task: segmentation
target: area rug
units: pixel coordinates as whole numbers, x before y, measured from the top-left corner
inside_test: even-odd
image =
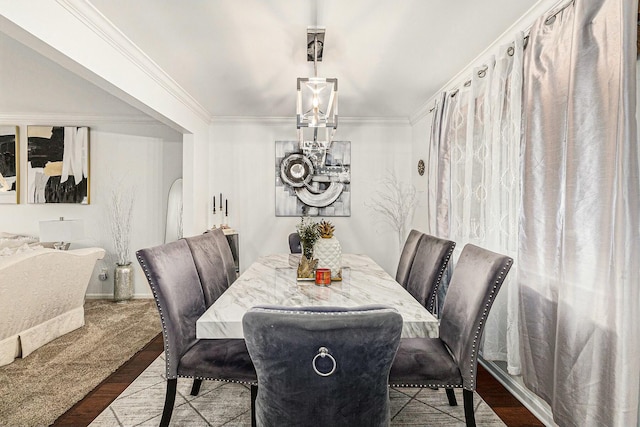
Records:
[[[155,302],[149,298],[118,303],[107,300],[88,300],[85,304],[85,326],[47,344],[23,359],[17,359],[12,363],[0,368],[0,426],[48,426],[141,349],[161,331],[160,323]]]
[[[175,426],[204,427],[251,427],[250,400],[250,387],[241,384],[212,381],[203,381],[198,397],[190,395],[192,380],[181,377],[178,381],[177,393],[171,425]],[[138,426],[159,426],[165,397],[166,383],[166,367],[164,352],[116,399],[91,423],[89,427]],[[413,388],[390,388],[390,397],[391,427],[465,427],[462,389],[454,389],[460,405],[453,407],[449,406],[444,389],[437,390]],[[505,427],[504,423],[481,398],[478,394],[474,393],[474,407],[477,426],[487,427]]]

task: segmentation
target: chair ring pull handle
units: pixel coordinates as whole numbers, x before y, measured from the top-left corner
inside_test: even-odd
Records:
[[[333,356],[329,352],[329,350],[325,347],[320,347],[317,355],[313,358],[312,362],[312,366],[316,374],[325,377],[332,375],[335,371],[337,366],[336,362]],[[316,361],[318,357],[324,358],[327,357],[333,362],[333,368],[328,372],[324,373],[318,370],[316,366]]]

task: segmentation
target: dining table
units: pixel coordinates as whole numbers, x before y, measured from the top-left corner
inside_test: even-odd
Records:
[[[343,307],[353,307],[369,305],[383,305],[395,308],[403,316],[402,338],[421,337],[438,337],[438,320],[380,266],[367,255],[357,254],[342,254],[342,281],[334,281],[328,286],[315,285],[315,279],[303,280],[297,278],[297,267],[301,254],[273,254],[262,256],[237,278],[234,282],[206,311],[196,322],[196,338],[201,339],[215,339],[244,338],[242,323],[243,316],[251,307],[259,306],[308,307],[312,306]]]

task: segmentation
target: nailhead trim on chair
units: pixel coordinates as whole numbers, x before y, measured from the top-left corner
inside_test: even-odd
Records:
[[[444,273],[448,265],[449,260],[452,255],[456,245],[454,241],[447,254],[442,266],[439,272],[437,281],[433,291],[426,308],[430,313],[434,313],[434,308],[435,302]]]
[[[482,326],[488,314],[490,306],[495,298],[496,293],[496,289],[502,282],[503,277],[505,276],[513,261],[512,259],[508,259],[506,263],[495,282],[491,290],[483,311],[483,314],[481,318],[473,340],[470,368],[471,384],[467,387],[463,387],[471,391],[475,390],[476,385],[475,383],[476,379],[474,375],[474,366],[477,366],[476,359],[477,361],[477,349],[476,345],[478,342],[480,333],[482,329]]]
[[[466,388],[459,384],[454,385],[448,384],[437,384],[433,383],[427,384],[417,384],[395,383],[391,383],[390,381],[389,386],[392,387],[401,387],[424,388],[428,388],[432,387],[443,388]],[[471,390],[469,391],[473,391],[475,390]]]
[[[170,377],[169,373],[170,363],[170,350],[165,320],[162,309],[159,302],[155,284],[152,280],[146,265],[141,257],[137,255],[138,260],[149,283],[160,314],[164,340],[166,369],[166,375],[167,379],[173,379],[177,377],[184,378],[193,378],[205,380],[223,381],[224,382],[252,385],[257,385],[257,382],[233,380],[210,377],[189,376],[177,374],[176,377]]]
[[[207,377],[188,375],[180,375],[180,374],[176,377],[183,378],[193,378],[201,380],[205,380],[218,381],[230,383],[242,384],[249,385],[255,385],[259,384],[257,382],[234,380],[224,379],[212,377]]]
[[[286,313],[308,315],[317,315],[317,314],[333,316],[345,315],[362,314],[369,314],[370,310],[348,311],[333,311],[329,312],[315,311],[310,311],[296,310],[293,306],[291,310],[285,309],[276,309],[260,307],[255,307],[251,310],[265,312]],[[393,308],[385,308],[382,307],[378,308],[372,308],[372,310],[388,312],[397,312],[397,310]]]
[[[514,260],[508,259],[494,284],[490,292],[489,298],[486,302],[480,322],[475,334],[472,347],[473,348],[471,358],[470,368],[471,378],[471,384],[468,386],[462,385],[440,384],[400,384],[396,383],[390,384],[390,386],[397,387],[413,387],[424,388],[428,387],[451,388],[463,388],[471,391],[475,391],[474,363],[477,358],[476,346],[482,326],[488,314],[490,305],[494,299],[496,294],[495,290],[502,281],[501,280],[504,276]]]
[[[169,375],[170,359],[170,350],[168,336],[167,332],[165,319],[157,293],[155,284],[152,280],[150,274],[144,261],[138,254],[136,254],[139,262],[148,281],[152,291],[160,316],[163,333],[165,353],[166,373],[167,379],[171,379],[176,378]]]

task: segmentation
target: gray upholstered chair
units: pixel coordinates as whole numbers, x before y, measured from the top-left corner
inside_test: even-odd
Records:
[[[288,239],[291,254],[292,253],[302,253],[301,240],[299,234],[297,232],[289,234]]]
[[[230,282],[223,258],[221,250],[218,245],[219,241],[215,236],[217,230],[213,232],[208,232],[201,235],[185,238],[194,260],[195,265],[203,290],[206,308],[209,308],[226,290],[232,282]],[[223,249],[229,246],[225,238]]]
[[[478,351],[485,323],[493,302],[512,264],[513,259],[467,243],[455,267],[444,303],[439,329],[439,338],[407,338],[402,340],[392,367],[389,381],[392,386],[425,387],[445,387],[450,405],[457,405],[452,388],[463,388],[464,409],[467,426],[475,426],[475,420],[473,402],[473,392],[476,387],[476,378]]]
[[[221,228],[218,228],[207,232],[212,234],[216,240],[219,249],[222,257],[223,264],[227,277],[229,287],[235,281],[237,277],[237,273],[232,251],[226,236]]]
[[[137,251],[136,255],[148,281],[158,307],[163,331],[166,365],[167,387],[161,426],[168,426],[173,411],[178,377],[238,382],[252,385],[252,397],[258,380],[244,341],[240,339],[198,340],[196,336],[196,321],[206,310],[205,297],[196,265],[187,241],[183,239],[178,241]]]
[[[396,281],[406,288],[407,283],[410,271],[415,258],[419,243],[423,235],[424,234],[414,229],[412,229],[409,234],[405,242],[399,261],[396,276]]]
[[[436,314],[437,302],[437,294],[443,279],[446,268],[455,247],[455,242],[438,238],[430,235],[424,234],[420,240],[411,266],[406,284],[407,291],[426,308],[431,314]]]
[[[232,273],[229,267],[229,262],[233,262],[229,244],[221,228],[196,236],[184,238],[188,245],[194,260],[195,265],[202,287],[205,301],[205,305],[207,309],[222,295],[235,279],[235,265]],[[198,395],[203,380],[195,378],[193,384],[191,392],[192,395]]]
[[[274,426],[387,426],[390,420],[388,386],[388,373],[397,349],[402,327],[402,316],[394,309],[381,306],[369,306],[356,308],[319,307],[311,308],[258,307],[248,310],[243,319],[243,326],[246,343],[258,374],[258,388],[255,406],[256,424],[261,427]]]

